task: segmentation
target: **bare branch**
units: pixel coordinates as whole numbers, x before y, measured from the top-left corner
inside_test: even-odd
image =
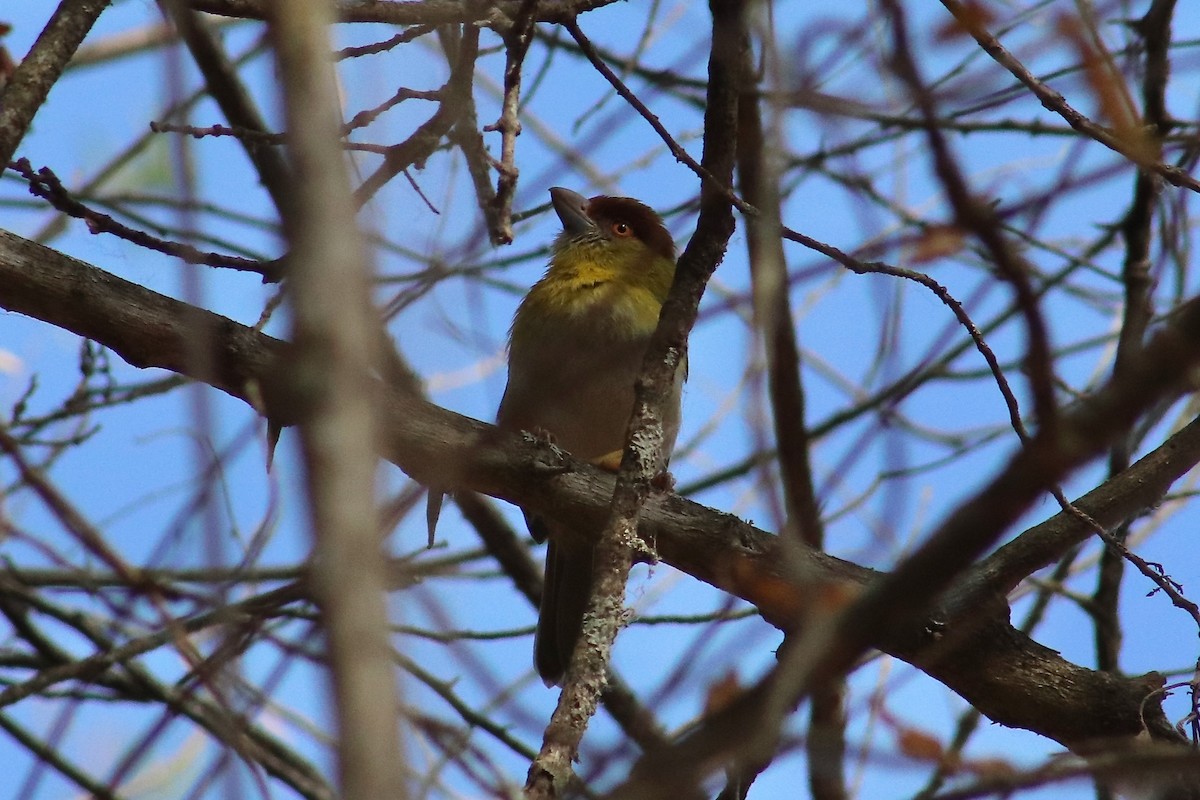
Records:
[[[62,0],[30,51],[3,84],[0,93],[0,173],[8,165],[36,114],[73,55],[102,12],[109,4],[109,0]]]
[[[342,794],[351,800],[405,796],[386,597],[387,580],[375,513],[374,485],[379,408],[374,373],[380,363],[376,322],[369,294],[370,266],[358,226],[339,139],[341,124],[329,42],[332,2],[309,0],[302,3],[277,3],[270,26],[283,84],[289,134],[288,149],[296,176],[283,211],[291,252],[287,271],[293,308],[295,352],[288,379],[301,404],[300,431],[305,457],[314,539],[313,586],[325,620],[339,734],[339,769]]]

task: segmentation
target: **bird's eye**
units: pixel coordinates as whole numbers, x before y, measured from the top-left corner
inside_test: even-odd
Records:
[[[631,236],[633,232],[631,227],[626,222],[615,222],[611,224],[611,229],[614,235],[622,238]]]

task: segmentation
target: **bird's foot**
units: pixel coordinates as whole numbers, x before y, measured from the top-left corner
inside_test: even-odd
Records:
[[[566,461],[565,454],[556,443],[554,435],[545,429],[536,428],[532,430],[523,430],[523,435],[537,444],[542,446],[535,460],[534,468],[539,475],[556,475],[561,474],[569,470]]]
[[[539,442],[551,445],[556,445],[556,439],[553,433],[543,428],[537,427],[525,431],[535,440]]]

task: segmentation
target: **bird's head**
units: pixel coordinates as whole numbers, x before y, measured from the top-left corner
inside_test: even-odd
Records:
[[[660,303],[664,300],[674,274],[675,250],[673,241],[660,216],[648,206],[632,198],[600,195],[590,198],[565,188],[555,187],[550,190],[552,205],[564,228],[554,242],[550,271],[582,276],[591,273],[600,277],[608,272],[610,280],[650,288]]]

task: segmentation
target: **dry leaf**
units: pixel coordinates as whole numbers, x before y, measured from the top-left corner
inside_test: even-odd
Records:
[[[731,671],[710,686],[706,695],[704,710],[705,717],[712,715],[730,706],[742,694],[742,688],[735,673]]]
[[[931,734],[911,727],[900,727],[897,732],[897,743],[900,751],[909,758],[941,764],[945,756],[945,751],[940,741]]]
[[[951,42],[964,36],[971,37],[974,31],[987,29],[988,25],[994,21],[994,16],[984,3],[976,1],[969,0],[960,6],[960,11],[951,19],[944,24],[935,29],[934,40],[942,43]]]
[[[909,261],[916,264],[929,262],[959,252],[964,246],[966,238],[964,230],[952,225],[934,225],[926,229],[923,234],[912,243],[908,256]]]

